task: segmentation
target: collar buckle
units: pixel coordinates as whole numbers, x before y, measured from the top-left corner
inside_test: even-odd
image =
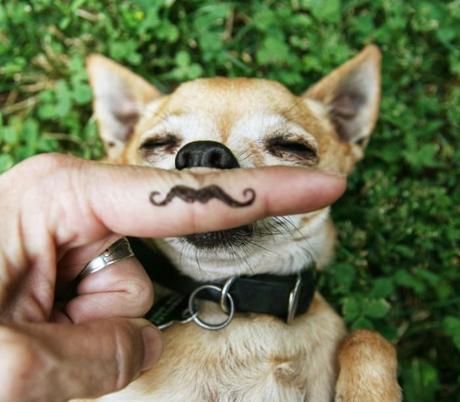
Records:
[[[291,324],[294,319],[295,318],[299,302],[301,286],[302,278],[300,273],[298,273],[297,276],[294,286],[289,295],[286,322],[287,324]]]

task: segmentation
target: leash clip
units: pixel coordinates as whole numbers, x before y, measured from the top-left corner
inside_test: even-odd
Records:
[[[197,313],[193,314],[190,314],[189,310],[185,309],[182,314],[183,318],[179,319],[171,320],[163,324],[157,325],[158,329],[162,331],[168,328],[174,324],[186,324],[194,320],[197,315]]]

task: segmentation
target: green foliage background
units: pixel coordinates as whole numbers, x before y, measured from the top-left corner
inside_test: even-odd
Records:
[[[100,52],[132,68],[164,90],[169,90],[181,81],[213,75],[264,77],[281,81],[297,93],[353,55],[367,43],[377,43],[383,52],[383,98],[379,123],[367,151],[367,157],[350,179],[348,194],[335,206],[334,214],[341,237],[336,262],[322,278],[322,290],[352,328],[364,327],[375,328],[397,344],[400,362],[400,378],[407,402],[460,401],[460,271],[460,185],[460,1],[338,0],[303,0],[281,1],[257,0],[226,2],[203,0],[178,1],[0,0],[0,173],[22,159],[41,152],[56,151],[73,153],[86,158],[99,158],[102,152],[91,115],[91,93],[84,68],[85,56],[92,52]]]

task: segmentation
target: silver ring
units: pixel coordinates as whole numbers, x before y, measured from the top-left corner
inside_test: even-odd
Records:
[[[194,290],[194,292],[190,295],[188,305],[188,309],[192,317],[191,318],[195,323],[202,328],[209,330],[219,330],[225,328],[232,320],[235,312],[235,308],[234,303],[232,296],[228,293],[226,294],[228,302],[229,310],[228,312],[225,312],[227,315],[226,319],[220,323],[215,324],[209,323],[203,320],[198,316],[198,312],[195,308],[194,304],[197,294],[203,290],[210,289],[218,292],[222,292],[222,289],[220,287],[213,285],[202,285]]]
[[[226,313],[228,314],[227,296],[229,296],[228,291],[229,293],[230,288],[235,280],[237,276],[232,276],[234,277],[231,277],[227,280],[222,288],[220,302],[221,309]]]
[[[105,250],[104,252],[87,263],[83,269],[78,275],[75,279],[75,281],[79,282],[88,276],[97,272],[113,264],[128,258],[134,257],[134,254],[129,243],[128,239],[126,237],[122,237]]]

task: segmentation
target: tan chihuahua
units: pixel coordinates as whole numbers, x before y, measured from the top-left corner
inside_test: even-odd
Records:
[[[394,402],[402,400],[396,377],[397,362],[394,348],[378,334],[363,329],[347,336],[343,321],[318,293],[314,291],[312,271],[326,266],[333,255],[336,234],[327,208],[306,214],[280,218],[268,218],[247,226],[221,231],[153,241],[173,263],[185,281],[201,284],[221,283],[213,289],[217,295],[201,298],[195,293],[200,321],[172,325],[164,330],[165,351],[159,364],[121,391],[102,397],[96,401],[176,402],[305,402]],[[272,165],[304,166],[322,171],[348,175],[361,157],[377,118],[380,98],[380,51],[374,46],[368,46],[355,57],[328,75],[300,96],[295,96],[281,84],[267,80],[243,78],[232,79],[222,78],[201,79],[181,84],[171,95],[164,95],[140,77],[102,56],[94,55],[88,59],[88,69],[95,96],[95,114],[110,162],[168,169],[254,167]],[[272,298],[263,295],[263,286],[268,286]],[[208,325],[218,331],[210,331],[202,327]]]

